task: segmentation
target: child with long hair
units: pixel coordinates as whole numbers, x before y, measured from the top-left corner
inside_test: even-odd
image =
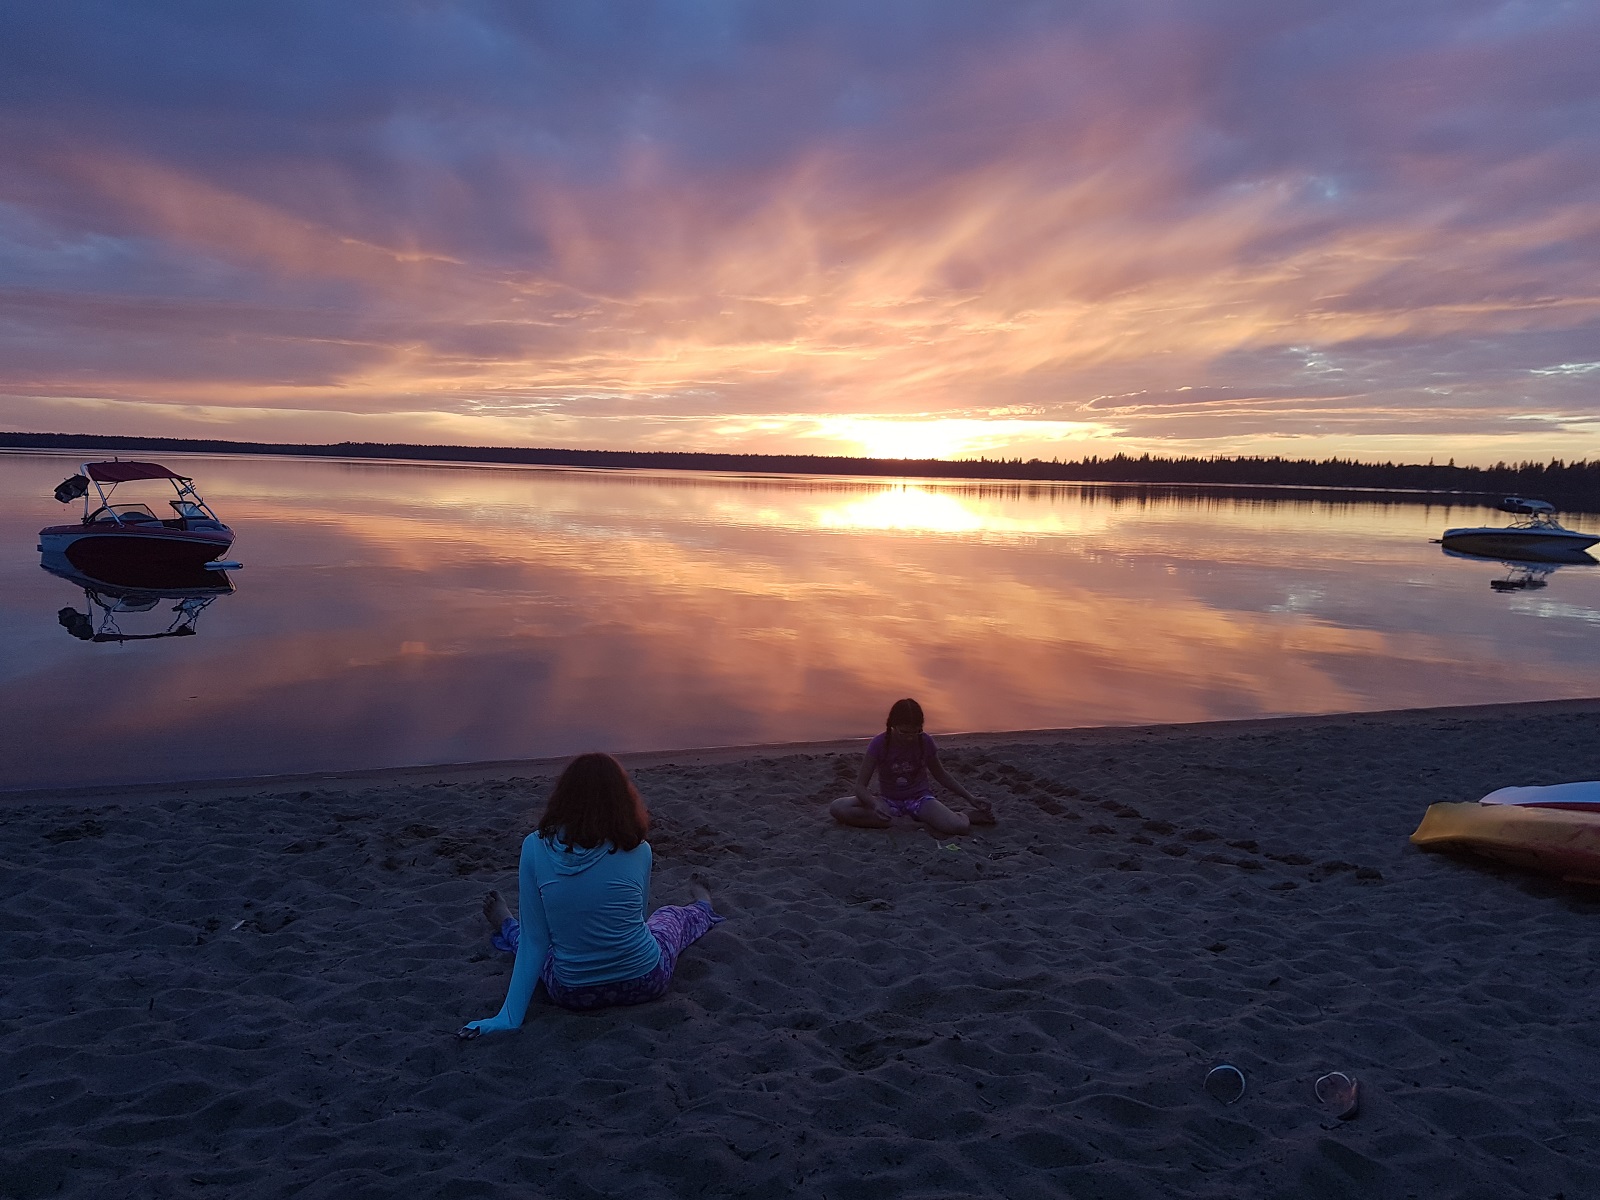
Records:
[[[537,983],[543,982],[551,1002],[566,1009],[587,1010],[646,1002],[665,994],[679,953],[724,919],[712,909],[710,893],[696,880],[692,905],[661,907],[645,918],[653,851],[645,838],[649,822],[642,800],[622,766],[608,754],[589,753],[572,760],[559,777],[537,829],[524,839],[519,868],[519,920],[494,890],[485,897],[484,913],[494,931],[492,943],[517,955],[504,1005],[494,1017],[468,1022],[459,1037],[520,1028]]]
[[[936,743],[923,730],[924,712],[914,698],[897,700],[889,712],[884,733],[878,734],[869,744],[851,794],[831,802],[830,814],[842,824],[870,828],[888,828],[896,817],[910,817],[938,836],[966,834],[973,825],[994,825],[996,821],[990,804],[977,798],[948,774],[938,759]],[[930,777],[972,805],[971,813],[956,813],[936,798],[929,783]],[[868,788],[875,773],[878,778],[878,795],[874,795]]]

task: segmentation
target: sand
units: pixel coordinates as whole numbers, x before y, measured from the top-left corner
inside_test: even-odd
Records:
[[[1600,894],[1488,863],[1420,852],[1405,840],[1429,802],[1472,799],[1499,786],[1600,778],[1600,701],[1151,728],[945,738],[946,764],[1000,809],[1001,825],[944,844],[916,830],[858,831],[831,826],[824,809],[856,766],[859,744],[635,757],[630,764],[655,816],[654,903],[685,902],[691,873],[708,875],[728,920],[685,954],[669,997],[644,1007],[574,1016],[537,1001],[522,1032],[459,1043],[452,1030],[499,1007],[511,961],[490,949],[477,904],[490,886],[515,899],[517,849],[559,764],[543,763],[4,799],[0,1193],[7,1197],[598,1197],[602,1196],[1583,1197],[1600,1194],[1600,1033],[1593,1011],[1600,970]],[[1316,1102],[1314,1080],[1334,1069],[1360,1080],[1362,1111],[1344,1123]],[[1244,1099],[1225,1107],[1204,1091],[1206,1070],[1226,1060],[1248,1077]]]

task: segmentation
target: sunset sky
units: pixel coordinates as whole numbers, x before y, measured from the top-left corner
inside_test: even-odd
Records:
[[[580,2],[0,1],[0,429],[108,434],[930,456],[1076,457],[1088,453],[1348,455],[1414,461],[1600,457],[1600,10],[1592,0],[1249,0]]]

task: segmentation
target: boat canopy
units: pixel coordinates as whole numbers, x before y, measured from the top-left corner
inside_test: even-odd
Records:
[[[164,479],[185,480],[189,478],[158,464],[132,461],[112,461],[85,464],[85,471],[89,479],[103,483],[118,483],[148,479]]]
[[[1504,498],[1501,506],[1504,511],[1531,515],[1552,514],[1556,511],[1555,507],[1546,501],[1512,496]]]

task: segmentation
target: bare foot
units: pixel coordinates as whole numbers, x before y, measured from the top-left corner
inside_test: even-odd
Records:
[[[491,890],[485,896],[483,902],[483,914],[491,929],[497,932],[502,928],[504,921],[512,915],[503,898],[497,890]]]
[[[989,802],[975,799],[972,803],[971,811],[967,814],[969,822],[972,826],[993,826],[997,824],[997,819]]]
[[[692,898],[696,901],[703,901],[709,905],[712,901],[711,893],[707,887],[704,877],[697,874],[691,877],[690,891]]]

